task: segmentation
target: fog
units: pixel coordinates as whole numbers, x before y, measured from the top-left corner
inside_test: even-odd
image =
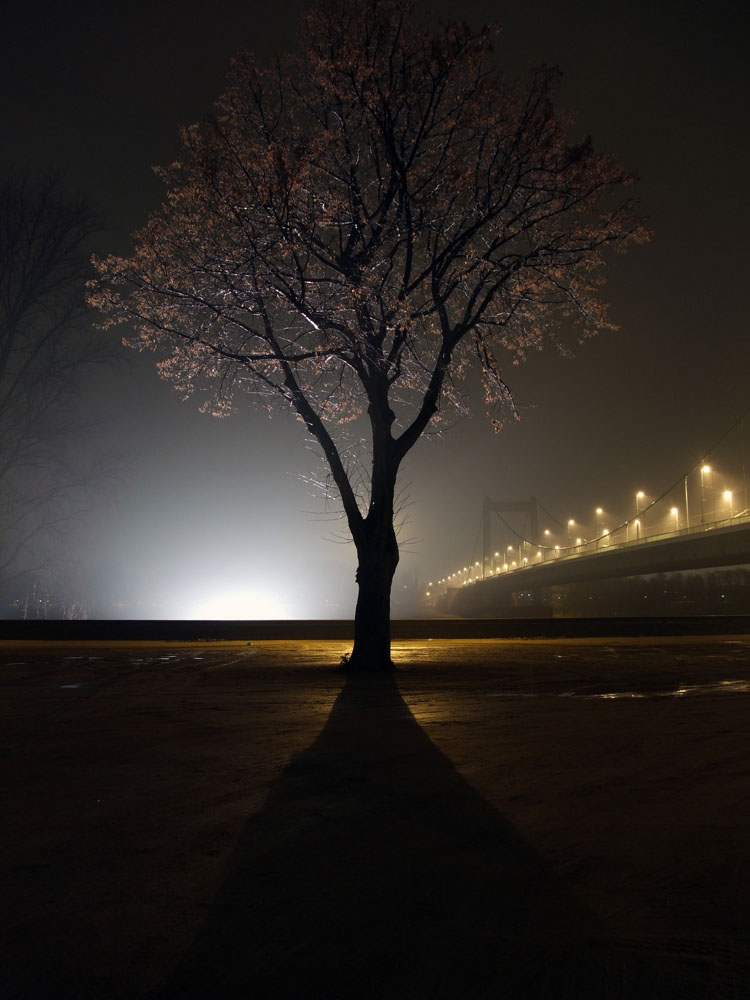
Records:
[[[571,356],[551,348],[504,372],[520,414],[495,435],[479,403],[474,417],[420,441],[403,466],[402,556],[394,588],[394,615],[419,613],[426,583],[478,557],[482,499],[526,499],[533,495],[560,521],[591,522],[595,506],[626,511],[636,489],[655,496],[693,466],[746,408],[750,340],[745,333],[748,79],[744,43],[747,13],[709,11],[701,4],[629,5],[616,13],[594,2],[579,5],[577,15],[552,2],[503,10],[490,3],[472,2],[456,11],[476,24],[496,16],[506,27],[498,52],[514,74],[528,64],[559,63],[566,73],[560,100],[576,112],[577,129],[641,174],[638,192],[655,232],[653,243],[612,260],[606,297],[618,328],[579,345],[566,329],[559,332]],[[31,591],[37,604],[82,610],[91,617],[198,618],[350,617],[355,606],[354,554],[336,507],[310,485],[322,467],[298,420],[245,409],[221,421],[202,414],[158,378],[151,358],[118,348],[116,336],[109,336],[117,359],[82,384],[78,402],[95,428],[78,442],[82,454],[111,456],[107,483],[85,514],[59,527],[34,573],[6,578],[1,586],[7,613],[16,615]],[[13,10],[0,42],[2,164],[64,168],[71,186],[105,212],[109,220],[97,248],[121,252],[161,193],[150,167],[174,156],[177,126],[198,119],[221,89],[228,58],[243,43],[265,55],[288,42],[299,5],[226,4],[217,12],[196,4],[181,5],[179,18],[138,2],[118,10],[80,3],[74,10]],[[437,3],[426,16],[454,17],[450,4]]]

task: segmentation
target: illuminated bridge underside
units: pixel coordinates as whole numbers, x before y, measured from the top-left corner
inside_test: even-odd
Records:
[[[537,591],[541,588],[647,574],[668,573],[750,563],[750,525],[744,523],[727,527],[690,532],[680,536],[641,542],[587,554],[567,556],[541,564],[529,566],[467,586],[456,591],[451,606],[451,613],[462,615],[476,613],[478,607],[502,606],[512,603],[513,594]]]

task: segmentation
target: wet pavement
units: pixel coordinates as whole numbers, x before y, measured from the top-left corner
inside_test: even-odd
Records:
[[[3,997],[292,996],[747,997],[750,993],[750,746],[750,636],[530,640],[406,640],[394,643],[395,676],[349,681],[335,667],[349,647],[345,641],[48,644],[16,642],[0,645],[3,899],[0,993]]]

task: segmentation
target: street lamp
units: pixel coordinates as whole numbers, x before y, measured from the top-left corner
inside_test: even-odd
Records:
[[[597,507],[595,511],[594,549],[599,547],[602,535],[602,525],[601,521],[604,514],[603,508]]]
[[[729,512],[730,520],[733,516],[733,494],[731,490],[724,490],[723,497],[729,508]]]
[[[707,464],[704,464],[700,470],[701,500],[701,524],[704,524],[705,519],[704,514],[705,487],[705,476],[710,475],[711,471],[711,467]]]
[[[646,496],[643,490],[639,490],[635,495],[636,505],[635,509],[636,519],[636,530],[637,534],[636,541],[640,536],[640,525],[637,519],[639,513],[645,510],[645,502]]]
[[[543,557],[545,560],[554,553],[554,551],[552,543],[555,536],[550,529],[544,529],[543,534],[543,542],[544,550]]]
[[[670,513],[674,519],[674,530],[679,532],[679,511],[677,507],[671,507]]]
[[[572,528],[575,527],[575,521],[572,519],[568,519],[568,541],[569,545],[571,544]]]

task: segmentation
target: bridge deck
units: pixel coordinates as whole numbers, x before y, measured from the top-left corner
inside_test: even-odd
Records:
[[[546,587],[657,573],[668,573],[750,563],[750,523],[743,523],[715,526],[710,525],[697,529],[596,550],[563,556],[538,564],[531,564],[475,583],[456,590],[450,603],[451,610],[457,614],[467,615],[479,605],[501,606],[512,602],[513,594],[537,590]]]

